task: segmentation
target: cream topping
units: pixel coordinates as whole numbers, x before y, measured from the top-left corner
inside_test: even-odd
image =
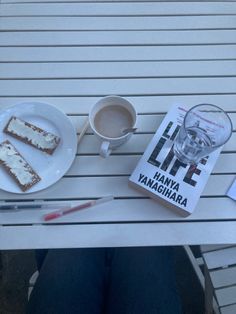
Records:
[[[43,131],[39,132],[41,131],[36,130],[29,126],[25,124],[25,122],[19,119],[14,117],[14,119],[13,117],[8,125],[7,130],[12,133],[23,138],[27,138],[32,144],[42,149],[50,149],[54,148],[57,144],[56,139],[57,141],[57,136],[54,135],[54,134]]]
[[[8,167],[9,167],[12,174],[17,177],[17,178],[22,185],[26,185],[31,183],[32,182],[34,178],[34,174],[31,173],[32,170],[28,163],[24,160],[10,143],[2,143],[0,146],[0,161],[1,161]]]

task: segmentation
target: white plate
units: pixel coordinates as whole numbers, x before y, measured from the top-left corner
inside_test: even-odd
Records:
[[[42,180],[26,192],[30,193],[42,190],[50,186],[59,180],[69,169],[75,157],[77,149],[77,138],[75,129],[68,117],[54,106],[45,103],[33,102],[28,102],[26,103],[20,103],[5,110],[0,112],[0,143],[7,139],[11,142],[22,155],[27,160],[34,170],[38,173]],[[28,122],[36,125],[47,131],[51,132],[59,136],[61,140],[53,155],[49,155],[6,134],[2,132],[9,119],[14,115]],[[18,186],[10,176],[0,166],[0,189],[10,192],[17,193],[23,193]]]

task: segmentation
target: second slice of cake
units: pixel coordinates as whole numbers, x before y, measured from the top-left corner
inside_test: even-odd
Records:
[[[48,154],[52,155],[58,145],[60,141],[60,137],[44,130],[32,124],[17,117],[13,116],[8,122],[3,131],[8,134],[27,144],[28,144]]]

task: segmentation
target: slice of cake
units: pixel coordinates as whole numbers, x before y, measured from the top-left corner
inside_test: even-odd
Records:
[[[10,118],[10,119],[5,127],[3,131],[8,134],[27,144],[28,144],[42,151],[51,155],[52,155],[55,150],[57,147],[60,141],[60,137],[57,136],[38,127],[14,116]]]
[[[5,141],[0,144],[0,165],[2,164],[4,168],[7,172],[15,181],[21,189],[21,190],[25,192],[26,191],[41,180],[41,179],[28,163],[16,149],[9,141]]]

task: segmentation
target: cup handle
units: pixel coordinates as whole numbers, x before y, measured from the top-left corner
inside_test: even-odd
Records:
[[[110,154],[112,150],[110,148],[109,150],[110,143],[107,141],[103,141],[105,142],[102,142],[100,149],[100,156],[104,158],[108,157]]]

